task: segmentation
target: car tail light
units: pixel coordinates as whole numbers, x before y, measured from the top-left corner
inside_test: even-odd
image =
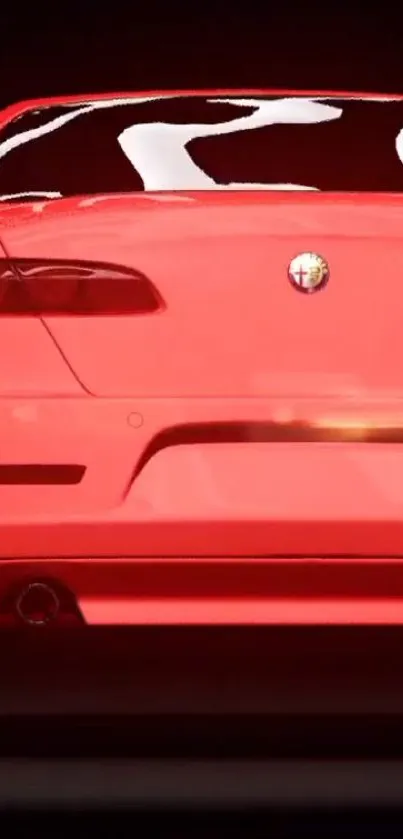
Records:
[[[164,308],[163,300],[149,279],[139,272],[125,267],[93,262],[35,259],[19,259],[15,260],[0,260],[0,315],[113,315],[152,313]]]

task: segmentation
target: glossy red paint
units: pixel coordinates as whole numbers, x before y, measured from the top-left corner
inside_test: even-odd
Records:
[[[403,586],[402,561],[388,558],[373,560],[346,557],[335,560],[301,557],[298,561],[271,556],[269,560],[252,556],[241,558],[225,558],[218,556],[199,559],[137,556],[135,562],[132,557],[70,559],[16,560],[2,562],[0,596],[6,595],[11,590],[24,591],[27,581],[37,579],[46,580],[49,587],[55,579],[76,596],[79,613],[88,625],[225,625],[257,625],[359,624],[380,625],[386,623],[403,624]],[[9,624],[9,614],[0,612],[0,626]]]
[[[8,253],[13,257],[103,260],[141,270],[153,281],[168,306],[161,316],[137,318],[119,317],[119,330],[111,318],[46,317],[47,327],[87,392],[98,396],[179,397],[280,397],[286,400],[301,397],[334,397],[352,407],[351,399],[403,396],[402,363],[395,347],[401,332],[401,312],[395,301],[399,299],[403,266],[403,196],[335,196],[324,193],[220,193],[102,196],[102,200],[68,199],[48,203],[41,213],[29,212],[26,205],[8,206],[0,214],[1,234]],[[325,291],[308,300],[295,293],[287,280],[288,261],[308,246],[327,257],[332,277]],[[380,295],[375,265],[381,266],[388,286]],[[99,351],[107,341],[109,349],[99,364]]]
[[[181,193],[70,197],[53,202],[0,204],[0,236],[8,258],[100,260],[144,271],[166,301],[165,311],[143,317],[55,317],[0,320],[0,426],[4,447],[0,463],[82,464],[86,471],[78,484],[0,486],[0,596],[21,581],[49,576],[71,589],[87,623],[403,623],[403,374],[400,303],[403,268],[403,195],[247,192]],[[322,253],[330,264],[330,281],[322,293],[306,296],[295,293],[287,278],[288,263],[299,251]],[[0,113],[0,126],[31,107],[101,98],[81,96],[21,103]],[[288,439],[293,425],[310,429],[311,440]],[[268,93],[267,91],[203,91],[215,95]],[[386,429],[383,440],[371,441],[371,432]],[[233,423],[242,428],[234,440]],[[133,94],[105,94],[108,99]],[[173,432],[167,445],[163,435]]]

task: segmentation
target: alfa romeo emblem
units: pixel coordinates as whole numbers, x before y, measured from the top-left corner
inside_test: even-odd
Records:
[[[288,274],[290,280],[294,287],[298,290],[305,293],[312,293],[317,291],[325,285],[329,277],[329,270],[327,262],[320,255],[310,252],[304,252],[292,259],[289,265]]]

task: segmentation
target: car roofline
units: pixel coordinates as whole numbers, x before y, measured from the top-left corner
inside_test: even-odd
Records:
[[[28,110],[73,104],[86,104],[93,101],[99,102],[120,99],[165,98],[203,96],[235,97],[268,95],[275,96],[319,97],[329,99],[333,98],[362,99],[377,99],[383,101],[403,100],[403,94],[388,94],[348,91],[305,90],[263,88],[220,88],[218,89],[181,89],[107,92],[101,93],[85,93],[32,98],[18,101],[0,111],[0,125],[5,123]]]

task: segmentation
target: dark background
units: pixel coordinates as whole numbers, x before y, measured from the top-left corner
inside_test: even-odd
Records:
[[[184,3],[180,6],[161,2],[121,3],[105,0],[105,3],[83,2],[80,6],[68,3],[1,4],[0,51],[0,107],[21,98],[71,93],[181,87],[185,88],[254,86],[395,92],[403,92],[402,33],[402,14],[399,3],[363,4],[317,2],[313,4],[280,2]]]

